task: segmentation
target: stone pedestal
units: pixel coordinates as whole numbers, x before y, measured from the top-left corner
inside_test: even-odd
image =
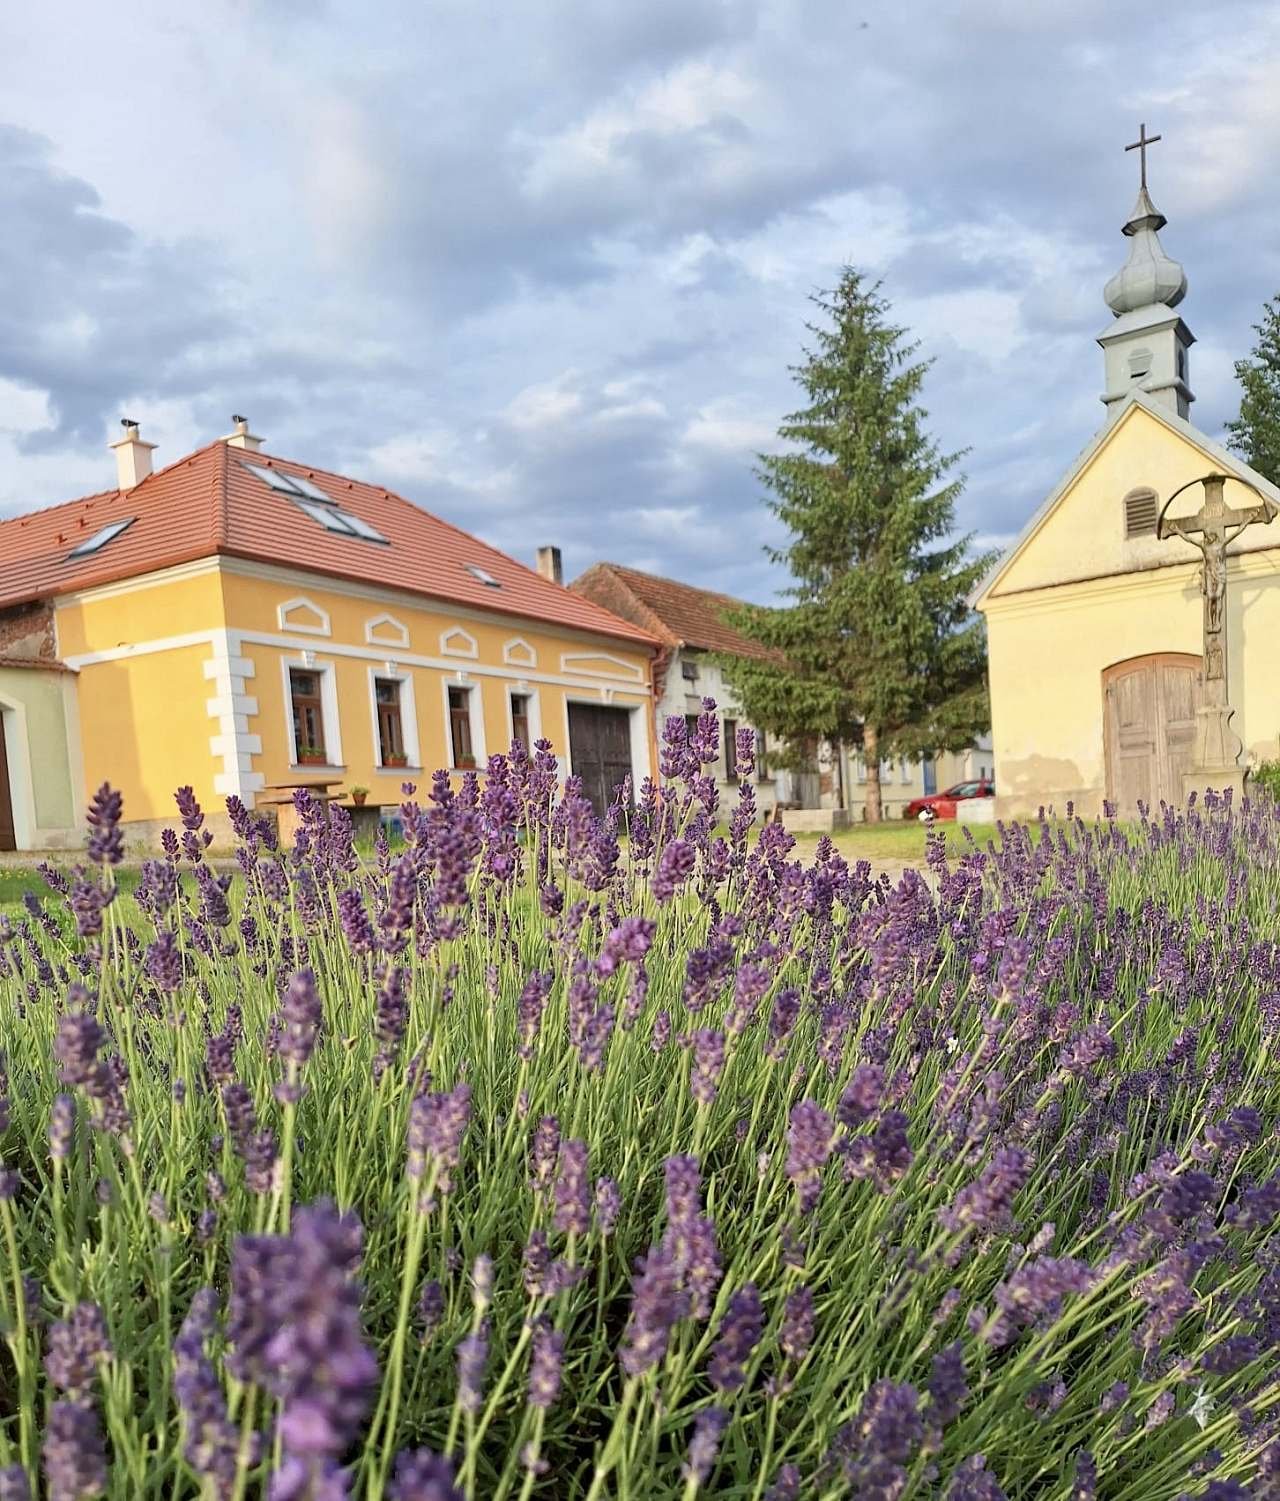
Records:
[[[1183,774],[1182,787],[1184,805],[1192,793],[1196,794],[1198,803],[1203,803],[1204,795],[1208,789],[1220,794],[1230,788],[1233,795],[1233,805],[1238,808],[1244,796],[1248,770],[1238,765],[1197,767]]]
[[[783,809],[781,815],[783,826],[788,832],[796,834],[834,834],[848,829],[851,825],[849,810],[840,808],[819,808],[815,809]]]
[[[1193,791],[1201,800],[1206,790],[1221,792],[1231,789],[1236,807],[1243,797],[1248,770],[1239,764],[1242,745],[1230,724],[1235,712],[1224,702],[1207,704],[1196,711],[1195,759],[1192,769],[1183,774],[1182,787],[1184,804]]]

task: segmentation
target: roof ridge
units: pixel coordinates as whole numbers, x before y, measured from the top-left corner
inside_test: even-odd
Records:
[[[724,600],[736,605],[751,603],[723,591],[710,589],[665,575],[653,573],[626,565],[612,563],[605,560],[599,566],[610,567],[618,572],[656,581],[692,593],[716,599]]]
[[[629,571],[606,561],[602,561],[592,566],[611,573],[617,582],[626,592],[635,606],[641,611],[648,623],[646,628],[656,633],[665,644],[678,646],[683,644],[683,640],[674,629],[669,626],[649,603],[639,596],[624,575]]]
[[[211,497],[213,513],[213,533],[212,542],[215,550],[220,551],[225,549],[229,541],[228,513],[229,509],[229,474],[226,441],[221,441],[222,453],[219,461],[215,466],[215,471],[211,487]]]

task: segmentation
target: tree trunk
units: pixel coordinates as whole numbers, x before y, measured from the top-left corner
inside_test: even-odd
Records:
[[[881,790],[878,728],[869,724],[863,724],[863,751],[867,774],[865,810],[865,818],[867,823],[879,823],[883,816]]]

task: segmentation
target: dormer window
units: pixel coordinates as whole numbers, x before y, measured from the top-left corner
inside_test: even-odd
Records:
[[[1158,515],[1158,498],[1156,492],[1148,487],[1131,490],[1124,498],[1124,518],[1126,538],[1155,535]]]

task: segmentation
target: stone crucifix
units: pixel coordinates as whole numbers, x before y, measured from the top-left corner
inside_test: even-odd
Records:
[[[1232,508],[1224,502],[1224,486],[1230,476],[1213,472],[1174,491],[1162,509],[1156,526],[1159,540],[1179,536],[1201,552],[1200,582],[1203,604],[1203,664],[1204,704],[1197,712],[1197,730],[1193,771],[1187,775],[1193,789],[1244,782],[1237,766],[1241,747],[1229,724],[1234,712],[1228,702],[1226,631],[1226,548],[1245,527],[1255,523],[1270,524],[1280,508],[1244,480],[1236,481],[1254,490],[1260,504]],[[1168,511],[1178,497],[1197,483],[1204,487],[1204,501],[1199,511],[1190,516],[1169,518]]]

